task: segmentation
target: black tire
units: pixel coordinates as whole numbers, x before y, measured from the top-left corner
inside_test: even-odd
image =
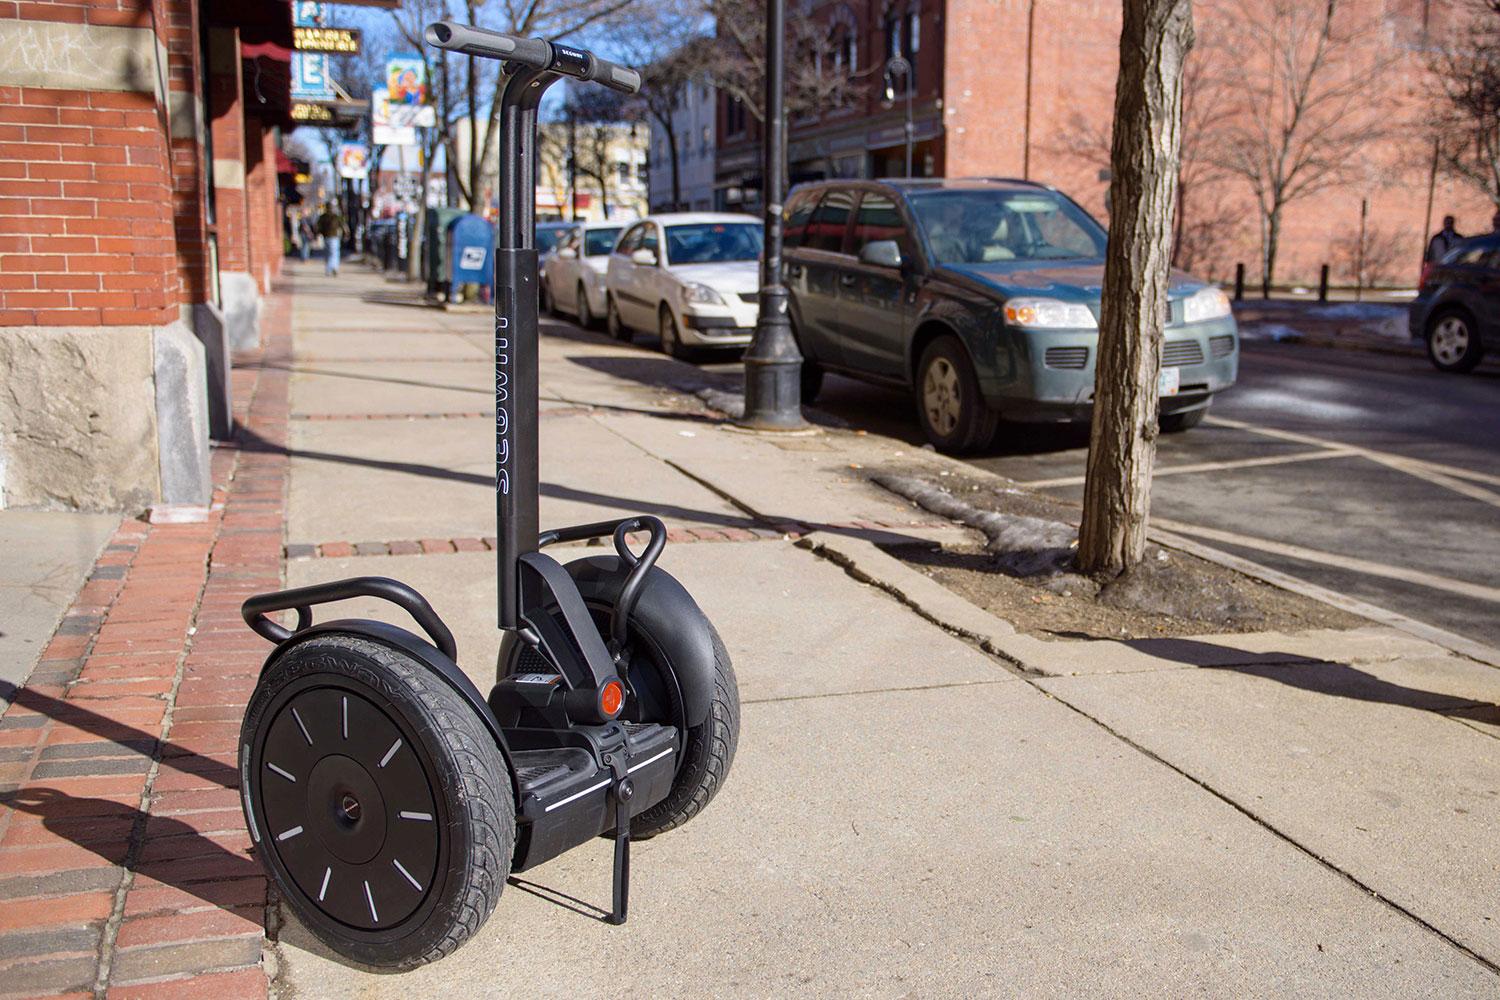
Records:
[[[968,453],[989,444],[996,434],[1000,416],[983,401],[972,365],[960,341],[954,336],[946,335],[937,338],[925,348],[918,363],[915,390],[918,418],[925,435],[939,451],[955,454]]]
[[[690,360],[694,352],[682,342],[676,319],[669,306],[664,303],[659,306],[658,315],[658,331],[662,351],[669,356],[681,360]]]
[[[402,651],[354,634],[324,634],[292,645],[266,666],[248,706],[241,732],[242,801],[257,853],[270,879],[304,925],[334,951],[355,962],[387,969],[411,969],[451,954],[480,928],[495,906],[509,873],[515,838],[514,800],[508,765],[481,720],[450,686]]]
[[[1432,364],[1441,371],[1453,373],[1469,373],[1483,360],[1484,350],[1477,325],[1468,311],[1454,307],[1449,307],[1436,312],[1428,321],[1425,338],[1428,356]]]
[[[803,360],[800,375],[801,401],[805,404],[810,404],[815,402],[819,395],[823,386],[825,374],[821,366],[814,361]]]
[[[1200,425],[1209,412],[1209,405],[1197,409],[1161,414],[1159,418],[1159,427],[1163,433],[1181,433]]]
[[[606,302],[606,326],[608,334],[615,340],[625,343],[631,343],[634,338],[634,332],[625,324],[620,316],[617,304],[613,295],[608,295]]]
[[[543,315],[554,317],[558,315],[555,299],[551,291],[549,281],[544,277],[539,281],[540,289],[540,310]]]
[[[579,326],[585,329],[592,329],[597,321],[591,310],[585,286],[580,281],[576,290],[576,312]]]
[[[629,621],[630,656],[625,674],[631,690],[621,717],[627,721],[671,725],[679,730],[683,750],[671,791],[662,801],[632,819],[631,838],[647,839],[682,825],[702,811],[723,785],[734,758],[739,730],[740,710],[737,683],[729,655],[717,631],[680,584],[663,570],[652,568]],[[565,565],[604,635],[624,574],[616,557],[594,557],[576,560]],[[686,726],[680,686],[674,671],[674,657],[703,654],[711,649],[713,690],[707,719],[695,726]],[[525,645],[516,642],[509,647],[503,673],[510,673]]]

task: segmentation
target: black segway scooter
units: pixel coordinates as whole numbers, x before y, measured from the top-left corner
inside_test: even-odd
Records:
[[[663,523],[647,515],[538,533],[538,255],[533,245],[536,118],[541,95],[563,75],[635,93],[640,75],[576,48],[444,22],[427,27],[428,44],[507,63],[502,95],[500,213],[495,266],[495,375],[500,656],[497,682],[486,699],[459,668],[453,635],[421,594],[393,579],[364,577],[252,597],[242,607],[249,627],[275,644],[246,710],[239,747],[242,801],[255,848],[273,884],[305,925],[340,955],[376,967],[407,968],[438,959],[463,944],[491,914],[507,878],[605,834],[614,839],[612,923],[626,920],[630,840],[668,831],[696,815],[720,789],[733,758],[738,728],[738,693],[729,657],[713,626],[679,582],[654,565],[666,542]],[[366,619],[312,622],[311,606],[356,597],[381,597],[406,611],[426,635]],[[561,563],[538,550],[552,543],[611,537],[616,553]],[[268,615],[294,609],[296,625],[289,629]],[[648,534],[642,553],[631,551],[627,533]]]

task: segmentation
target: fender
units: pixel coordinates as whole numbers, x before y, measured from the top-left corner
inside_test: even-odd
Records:
[[[643,633],[670,658],[683,705],[687,729],[701,724],[710,716],[715,682],[715,659],[710,621],[685,588],[667,572],[653,566],[646,578],[630,620],[633,627]],[[574,560],[563,565],[591,606],[608,607],[614,605],[629,570],[616,555],[601,555]],[[503,665],[508,659],[503,645],[500,658]]]
[[[275,647],[264,663],[268,665],[294,646],[313,637],[329,634],[357,635],[398,651],[420,662],[456,691],[483,722],[492,736],[506,763],[513,796],[519,809],[519,791],[516,784],[516,770],[506,738],[488,705],[475,685],[454,661],[425,639],[397,626],[378,621],[345,619],[320,623],[298,631]]]

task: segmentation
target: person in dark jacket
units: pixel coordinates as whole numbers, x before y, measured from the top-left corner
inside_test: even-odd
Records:
[[[1430,263],[1437,263],[1455,246],[1464,238],[1455,231],[1455,217],[1451,215],[1444,216],[1442,229],[1432,236],[1427,247],[1426,260]]]
[[[317,221],[317,230],[324,238],[327,253],[326,260],[325,273],[330,276],[337,276],[341,262],[341,243],[346,227],[344,219],[336,203],[328,203]]]

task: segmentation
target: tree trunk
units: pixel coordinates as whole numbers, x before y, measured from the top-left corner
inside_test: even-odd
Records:
[[[1137,564],[1144,555],[1158,419],[1158,386],[1162,333],[1168,317],[1169,258],[1180,147],[1183,63],[1193,41],[1191,0],[1125,0],[1111,153],[1110,224],[1101,311],[1095,397],[1077,562],[1083,572],[1113,577]]]
[[[1281,206],[1277,205],[1269,214],[1267,232],[1263,277],[1263,298],[1269,298],[1270,291],[1274,283],[1274,277],[1279,247],[1279,237],[1281,221]]]
[[[671,168],[672,211],[679,211],[683,209],[681,202],[679,170],[679,156],[675,130],[668,115],[668,120],[663,124],[668,144]]]

